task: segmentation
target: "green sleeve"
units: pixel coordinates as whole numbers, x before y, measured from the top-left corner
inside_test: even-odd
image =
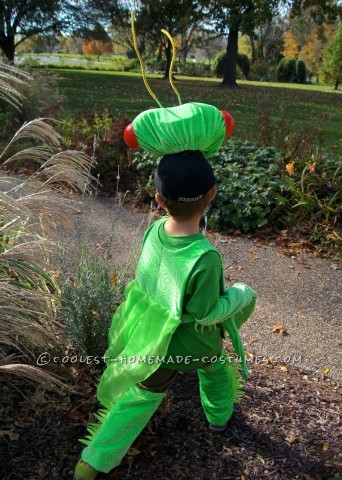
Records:
[[[187,323],[199,321],[206,318],[211,315],[217,315],[217,321],[212,323],[219,323],[224,320],[221,318],[222,310],[225,300],[220,298],[220,286],[222,271],[221,257],[214,251],[209,251],[203,255],[196,265],[188,282],[184,296],[182,322]]]
[[[245,321],[250,315],[254,308],[255,304],[256,294],[251,288],[246,285],[238,283],[227,289],[220,296],[220,290],[222,270],[221,259],[215,252],[207,252],[200,260],[194,270],[189,281],[184,299],[184,309],[182,319],[182,323],[196,322],[204,326],[208,326],[229,321],[233,316],[239,325]]]

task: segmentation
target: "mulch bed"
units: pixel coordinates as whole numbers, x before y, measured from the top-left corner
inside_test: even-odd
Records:
[[[339,406],[340,400],[338,385],[330,379],[317,378],[294,367],[273,364],[251,365],[252,375],[245,388],[245,393],[225,432],[217,433],[209,430],[200,404],[196,372],[188,372],[179,375],[163,404],[118,467],[112,473],[99,477],[105,479],[176,480],[180,479],[199,480],[249,480],[266,478],[276,480],[300,480],[342,478],[340,442],[338,427],[340,420]],[[95,372],[84,366],[73,372],[76,382],[73,393],[58,395],[10,377],[2,377],[0,384],[1,394],[0,478],[6,480],[71,479],[73,470],[82,446],[77,440],[85,435],[85,425],[92,417],[91,413],[96,407],[94,392],[97,381]]]

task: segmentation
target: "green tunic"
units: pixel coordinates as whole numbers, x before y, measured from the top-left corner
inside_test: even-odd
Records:
[[[242,344],[233,318],[238,315],[239,323],[247,319],[254,307],[253,302],[256,293],[242,284],[238,284],[225,291],[224,286],[221,257],[219,253],[201,233],[184,237],[170,237],[164,230],[164,224],[168,217],[164,217],[152,225],[145,234],[141,256],[136,271],[136,279],[129,283],[125,292],[125,299],[114,315],[109,335],[109,347],[105,354],[107,358],[107,367],[100,380],[97,392],[98,399],[108,409],[124,391],[131,386],[146,379],[160,366],[177,369],[197,368],[204,364],[199,360],[204,356],[211,356],[217,353],[223,326],[230,332],[236,352],[243,356]],[[166,360],[170,357],[192,355],[192,363],[170,363]],[[245,376],[249,375],[245,366]]]

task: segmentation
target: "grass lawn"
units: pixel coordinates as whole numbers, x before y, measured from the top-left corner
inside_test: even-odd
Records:
[[[276,123],[280,120],[293,125],[294,130],[303,126],[308,132],[317,124],[321,125],[320,142],[325,149],[337,157],[341,152],[342,98],[341,91],[335,92],[331,87],[310,85],[275,84],[269,83],[240,81],[238,89],[223,89],[219,87],[220,80],[178,77],[176,85],[180,92],[183,103],[194,101],[212,104],[221,109],[227,110],[234,116],[236,124],[235,136],[252,139],[257,130],[260,119],[260,112],[266,108],[270,113],[272,122]],[[90,111],[95,107],[102,108],[105,103],[110,104],[112,113],[118,117],[126,115],[133,118],[145,109],[158,107],[145,88],[141,75],[132,73],[64,70],[58,69],[60,90],[65,97],[65,109],[70,112],[82,108]],[[160,77],[150,75],[149,80],[152,88],[164,106],[177,106],[177,98],[169,83]]]

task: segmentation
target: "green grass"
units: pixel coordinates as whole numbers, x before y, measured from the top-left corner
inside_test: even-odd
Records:
[[[285,84],[240,81],[237,89],[219,89],[220,80],[185,77],[178,77],[176,85],[180,92],[183,103],[192,101],[208,103],[229,111],[234,117],[236,124],[235,136],[252,139],[258,128],[260,110],[268,108],[273,121],[284,119],[292,121],[294,129],[302,127],[309,131],[318,122],[322,128],[319,140],[324,148],[336,156],[340,155],[341,147],[342,103],[341,92],[326,86]],[[85,109],[90,111],[95,107],[102,108],[104,104],[110,104],[112,112],[118,117],[126,115],[133,118],[142,111],[157,105],[146,90],[140,74],[130,73],[103,72],[79,70],[75,71],[58,69],[60,90],[65,97],[65,109],[71,112],[77,109]],[[163,80],[160,76],[150,75],[149,79],[152,88],[164,106],[177,106],[177,98],[168,81]]]

